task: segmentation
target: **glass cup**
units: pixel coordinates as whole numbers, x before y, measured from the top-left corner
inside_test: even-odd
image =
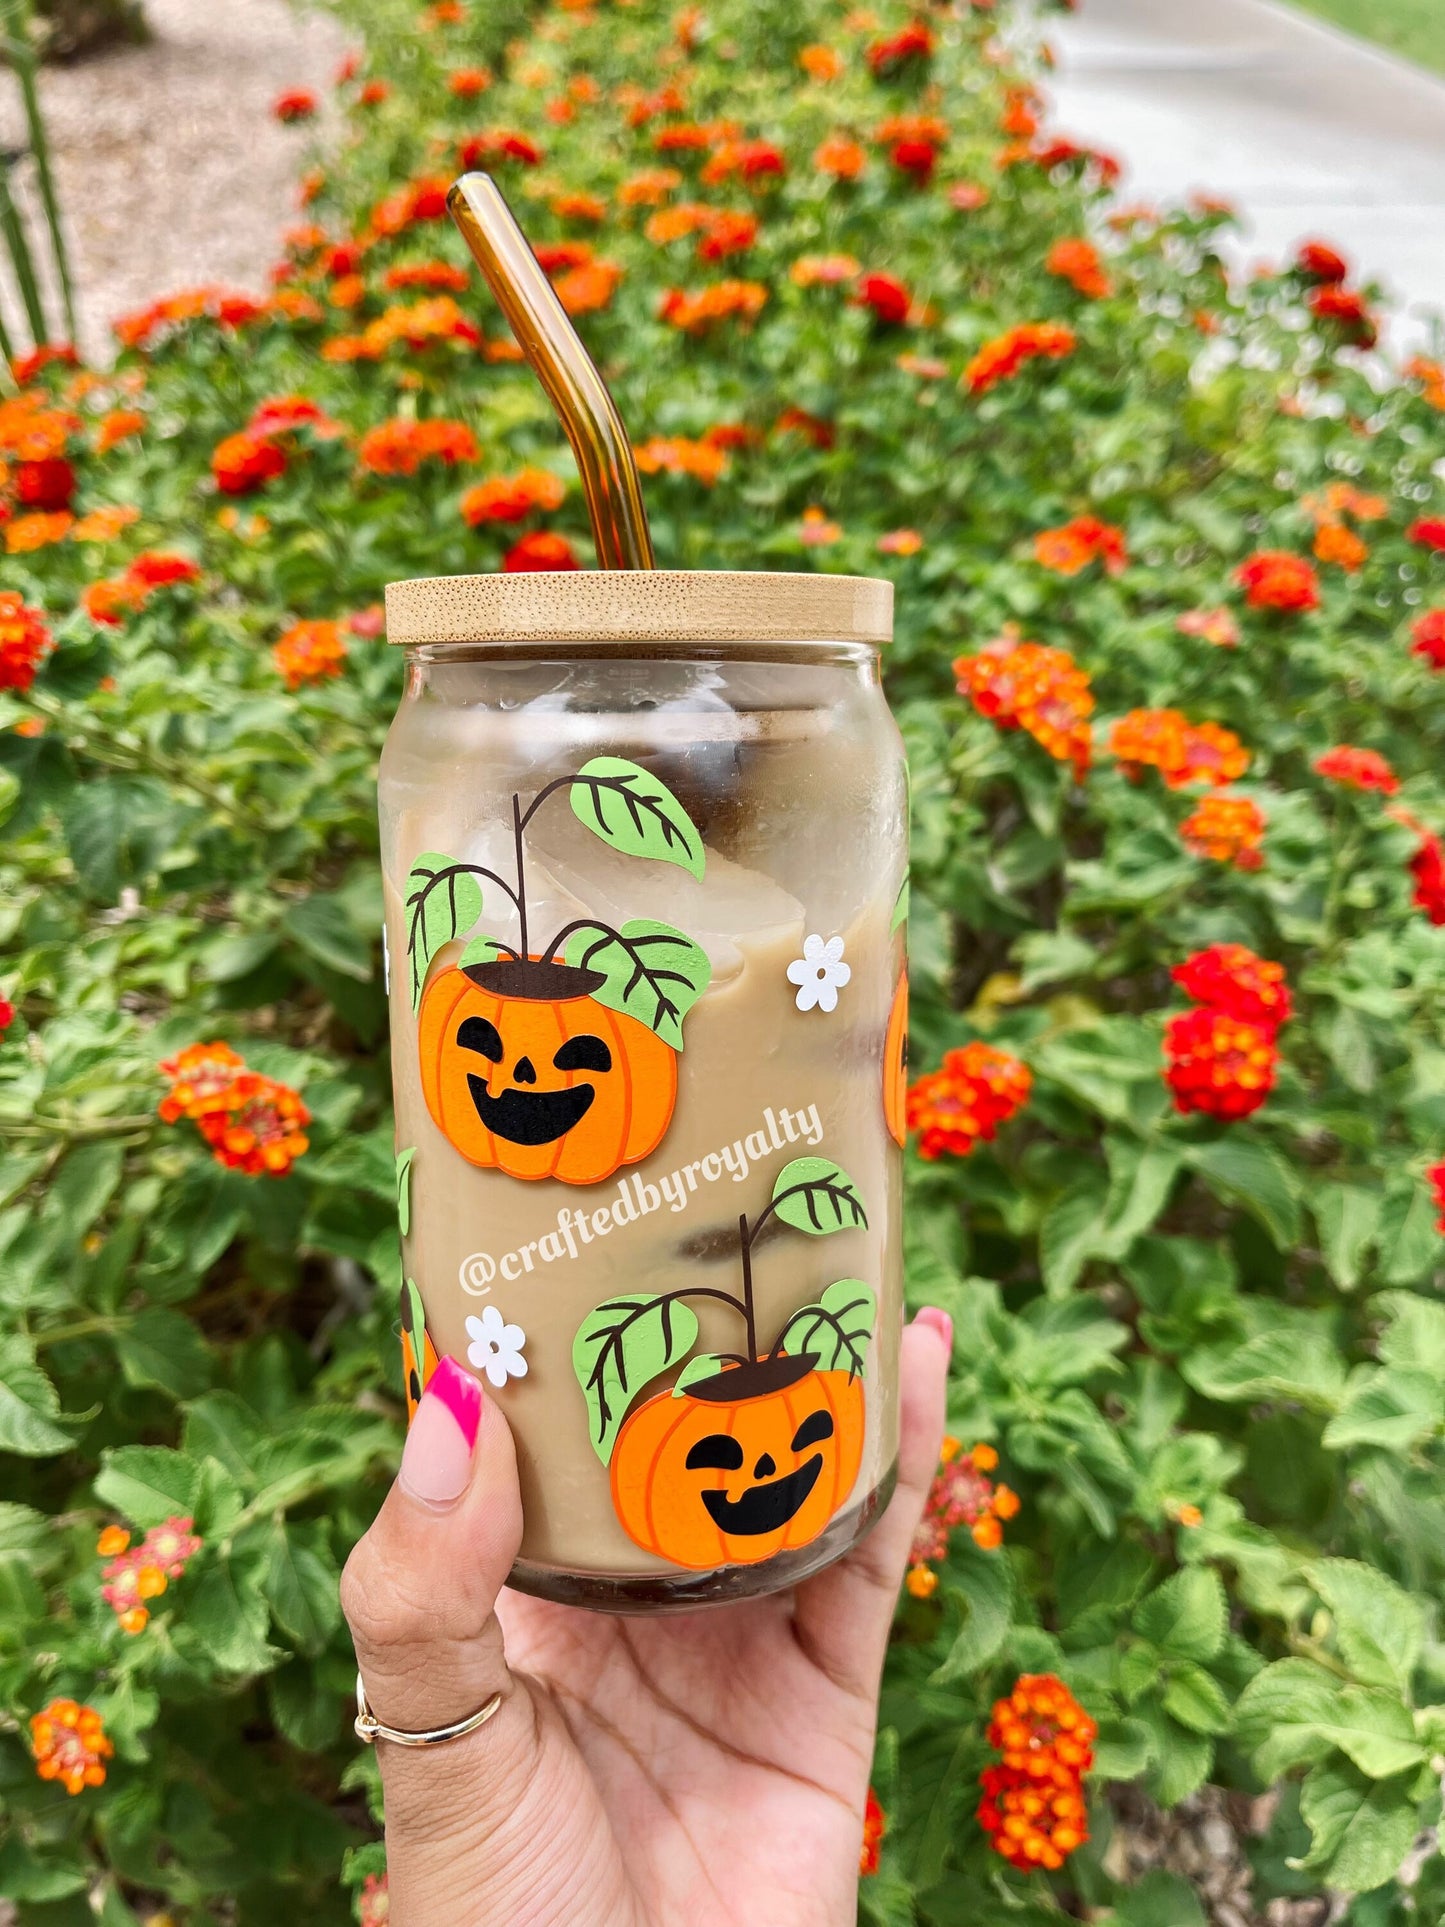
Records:
[[[403,1259],[401,1334],[409,1411],[438,1357],[449,1352],[485,1381],[516,1436],[526,1527],[511,1584],[549,1598],[616,1611],[690,1606],[787,1588],[848,1550],[886,1505],[896,1474],[906,1031],[906,780],[902,745],[882,695],[877,647],[891,636],[892,585],[863,578],[711,572],[595,571],[412,580],[387,590],[388,635],[407,650],[407,685],[380,762],[380,809]]]

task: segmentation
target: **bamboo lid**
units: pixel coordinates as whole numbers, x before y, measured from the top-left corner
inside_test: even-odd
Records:
[[[886,643],[892,638],[893,585],[889,580],[824,574],[728,571],[609,569],[559,572],[525,572],[420,578],[389,584],[386,591],[387,636],[392,644],[480,644],[545,642],[716,642]]]

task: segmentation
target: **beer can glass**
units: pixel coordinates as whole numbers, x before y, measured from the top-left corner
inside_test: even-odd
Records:
[[[906,1033],[906,776],[901,741],[882,694],[878,648],[891,637],[892,585],[871,579],[778,573],[618,570],[422,578],[388,588],[388,638],[406,650],[406,687],[381,760],[379,793],[403,1266],[399,1326],[408,1410],[447,1353],[483,1380],[516,1437],[526,1529],[511,1584],[553,1600],[617,1611],[683,1608],[787,1588],[847,1551],[886,1505],[896,1476]]]

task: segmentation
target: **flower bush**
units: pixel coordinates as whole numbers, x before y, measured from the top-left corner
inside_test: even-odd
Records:
[[[398,1268],[374,804],[374,763],[402,678],[374,612],[387,579],[457,570],[578,567],[590,551],[577,479],[556,424],[445,220],[445,184],[461,165],[496,169],[639,437],[659,558],[669,565],[890,572],[900,592],[886,678],[914,771],[908,1295],[953,1313],[952,1450],[931,1496],[888,1660],[859,1906],[876,1923],[1202,1922],[1184,1883],[1140,1868],[1130,1816],[1212,1794],[1235,1819],[1261,1921],[1309,1899],[1353,1927],[1439,1918],[1445,1554],[1445,866],[1444,375],[1423,358],[1395,375],[1363,358],[1380,305],[1324,243],[1243,282],[1223,265],[1228,208],[1120,206],[1113,159],[1045,125],[1046,100],[999,39],[1001,7],[668,9],[337,0],[359,43],[337,82],[347,134],[309,174],[270,291],[181,290],[118,322],[115,368],[30,356],[0,410],[0,811],[0,1305],[0,1891],[29,1923],[385,1918],[374,1763],[351,1746],[337,1570],[395,1470],[404,1411],[394,1326]]]

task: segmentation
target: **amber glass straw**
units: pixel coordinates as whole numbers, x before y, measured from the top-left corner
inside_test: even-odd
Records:
[[[448,193],[448,208],[523,351],[554,406],[572,446],[581,475],[600,568],[608,569],[656,567],[634,453],[612,397],[496,183],[482,171],[460,176]]]

